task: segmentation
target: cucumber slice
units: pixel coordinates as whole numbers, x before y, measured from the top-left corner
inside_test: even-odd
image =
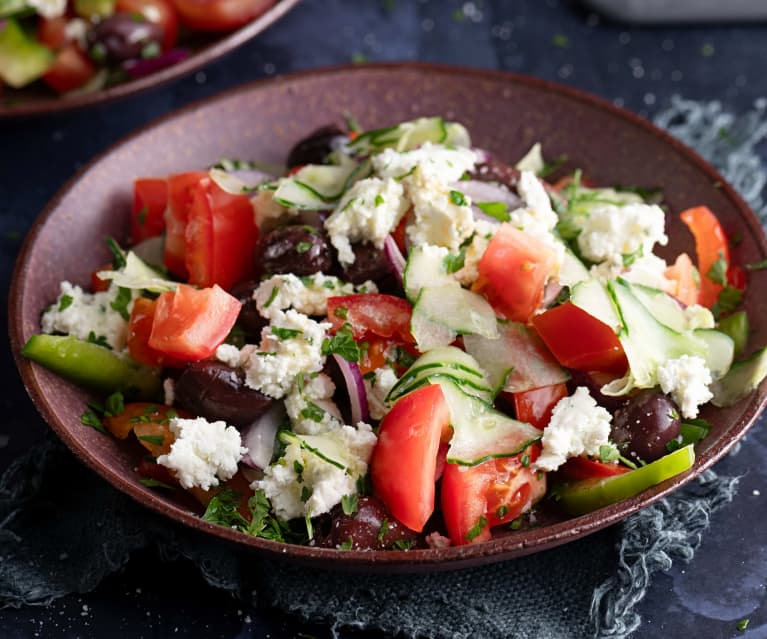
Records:
[[[433,322],[446,326],[457,334],[477,334],[492,339],[498,339],[497,323],[494,311],[485,298],[474,292],[464,289],[455,283],[437,286],[429,286],[422,288],[413,311],[413,318],[417,315],[423,315]],[[421,351],[419,337],[414,331],[414,335]]]
[[[733,339],[735,356],[739,357],[745,350],[750,332],[749,320],[746,311],[739,311],[719,320],[717,327],[720,331],[728,335]]]
[[[446,136],[443,142],[444,146],[459,147],[467,148],[471,146],[471,139],[467,129],[462,124],[455,122],[450,122],[445,125],[446,132]]]
[[[632,283],[631,286],[632,291],[637,298],[659,322],[678,332],[683,332],[687,326],[687,320],[683,309],[675,299],[663,291],[637,283]]]
[[[564,510],[572,515],[581,515],[636,495],[647,489],[681,473],[691,468],[695,460],[694,448],[689,444],[647,465],[626,473],[598,479],[590,479],[567,483],[555,487],[554,492]]]
[[[735,404],[755,390],[767,376],[767,346],[757,351],[747,359],[734,363],[726,375],[712,384],[710,388],[714,396],[711,402],[718,407],[728,407]]]
[[[448,327],[433,320],[422,312],[416,313],[415,308],[411,316],[410,330],[416,341],[418,348],[421,352],[426,352],[436,348],[448,346],[457,339],[457,333]]]
[[[278,437],[281,443],[287,445],[296,443],[303,449],[316,456],[322,460],[346,472],[350,472],[347,462],[347,452],[343,446],[337,440],[322,434],[316,435],[300,435],[290,431],[283,430],[278,433]]]
[[[551,385],[566,382],[570,377],[569,373],[561,367],[540,338],[535,332],[522,323],[510,322],[498,322],[499,339],[490,339],[477,335],[464,335],[464,345],[467,351],[487,373],[488,380],[496,394],[501,390],[512,392],[520,392]]]
[[[415,247],[410,251],[403,275],[403,285],[407,299],[411,304],[415,304],[422,288],[426,286],[437,286],[445,284],[457,285],[457,281],[446,272],[444,261],[448,254],[446,249],[425,245]]]
[[[616,311],[614,304],[605,287],[602,283],[595,279],[589,279],[576,284],[572,289],[570,301],[580,308],[617,331],[621,325],[621,321]]]
[[[373,130],[363,133],[350,143],[349,147],[361,154],[368,154],[375,153],[389,147],[394,148],[398,151],[412,150],[426,142],[439,143],[445,143],[451,137],[455,141],[451,142],[457,145],[457,141],[467,141],[468,134],[457,129],[455,125],[449,125],[440,117],[425,117],[410,121],[401,123],[395,126]]]
[[[28,7],[26,0],[0,0],[0,18],[4,18],[12,16],[21,12]]]
[[[105,280],[111,280],[117,287],[139,290],[146,290],[156,293],[161,293],[167,291],[174,291],[179,283],[163,278],[159,272],[146,264],[132,251],[128,251],[125,258],[126,264],[122,269],[117,271],[112,270],[98,271],[98,278]]]
[[[519,454],[542,437],[542,432],[530,424],[513,419],[495,410],[490,406],[476,397],[465,393],[451,381],[439,381],[450,411],[452,425],[454,432],[447,455],[448,463],[473,466],[493,458],[511,457]]]
[[[370,172],[370,162],[359,164],[342,166],[330,165],[308,165],[304,167],[291,177],[281,180],[277,189],[274,194],[274,200],[285,207],[299,209],[326,210],[334,209],[338,201],[350,186],[359,179]]]
[[[733,338],[718,330],[712,329],[696,329],[691,333],[706,344],[706,353],[704,358],[714,380],[722,378],[731,368],[734,356],[734,351],[735,347]]]
[[[589,271],[580,259],[567,247],[564,252],[562,261],[557,278],[560,284],[571,288],[579,283],[590,279],[590,275]]]
[[[15,19],[7,18],[0,23],[0,79],[13,88],[20,88],[42,77],[54,63],[55,57],[54,52],[27,35]]]

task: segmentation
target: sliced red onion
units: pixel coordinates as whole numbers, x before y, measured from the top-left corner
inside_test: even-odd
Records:
[[[547,308],[553,304],[564,287],[557,281],[552,279],[548,281],[544,289],[543,298],[541,304],[542,308]]]
[[[478,180],[464,180],[454,184],[453,188],[470,197],[474,203],[481,202],[501,202],[507,205],[509,210],[513,210],[522,205],[522,200],[514,193],[504,186],[493,182],[486,182]]]
[[[139,78],[150,75],[160,70],[180,62],[187,58],[191,55],[191,51],[183,48],[177,48],[171,50],[156,57],[137,60],[128,60],[122,63],[122,68],[133,78]]]
[[[384,252],[388,263],[393,273],[396,277],[399,283],[403,284],[403,277],[406,264],[406,260],[399,248],[399,247],[391,234],[386,237],[384,244]]]
[[[342,374],[347,387],[350,402],[352,423],[355,425],[359,422],[368,422],[370,418],[367,396],[360,368],[356,362],[350,362],[336,354],[332,354]]]
[[[242,459],[242,463],[253,468],[265,469],[269,464],[273,456],[277,432],[286,415],[283,402],[275,402],[270,408],[249,426],[241,430],[242,445],[249,450]]]

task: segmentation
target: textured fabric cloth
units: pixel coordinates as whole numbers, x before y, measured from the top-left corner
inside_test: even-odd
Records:
[[[481,568],[421,575],[371,575],[336,573],[262,559],[250,552],[175,524],[139,506],[78,463],[53,437],[9,468],[0,481],[0,606],[43,605],[63,595],[91,591],[105,576],[125,565],[133,551],[154,544],[166,559],[185,558],[195,563],[209,584],[314,620],[325,620],[337,629],[347,627],[374,628],[392,634],[428,638],[503,637],[551,639],[628,638],[642,623],[635,609],[657,571],[669,569],[675,561],[691,561],[709,522],[710,514],[734,497],[738,479],[718,476],[709,471],[690,485],[626,520],[623,524],[553,550]],[[758,104],[753,112],[739,118],[723,112],[717,103],[703,104],[676,99],[672,108],[658,117],[658,122],[714,162],[765,220],[763,193],[766,173],[754,149],[767,134],[765,104]]]

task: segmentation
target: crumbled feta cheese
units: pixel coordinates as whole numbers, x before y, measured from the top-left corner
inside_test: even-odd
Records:
[[[525,202],[526,207],[510,212],[510,222],[522,230],[537,237],[543,237],[550,234],[557,224],[558,217],[552,208],[550,199],[541,181],[530,171],[522,171],[517,186],[519,194]]]
[[[698,407],[708,402],[714,396],[708,388],[712,381],[712,377],[704,359],[698,356],[683,355],[678,358],[669,360],[657,367],[657,374],[658,382],[663,392],[671,395],[685,418],[691,419],[698,416]]]
[[[241,351],[235,346],[230,344],[222,343],[216,350],[215,356],[217,360],[232,368],[237,368],[240,366],[241,358]]]
[[[398,378],[393,368],[388,365],[372,371],[372,379],[364,378],[363,380],[367,397],[369,410],[373,419],[380,420],[385,416],[389,409],[385,402],[385,399],[391,389],[396,384]]]
[[[313,275],[300,278],[292,274],[283,274],[275,275],[263,281],[253,294],[260,315],[270,320],[280,316],[284,310],[291,308],[306,315],[324,316],[327,312],[327,300],[331,297],[349,295],[362,290],[368,293],[378,292],[377,286],[370,280],[356,287],[352,284],[344,282],[333,276],[317,273]]]
[[[300,434],[314,435],[340,427],[342,423],[342,418],[340,412],[332,399],[335,389],[335,385],[328,375],[322,373],[304,380],[302,384],[295,384],[285,398],[285,408],[293,426],[293,431]]]
[[[454,273],[454,277],[464,286],[469,286],[478,278],[478,265],[488,246],[490,241],[500,225],[494,222],[483,220],[476,220],[475,225],[475,232],[470,243],[466,248],[463,267]]]
[[[468,171],[473,169],[477,160],[476,154],[468,148],[449,148],[442,145],[427,142],[417,149],[400,153],[390,148],[385,149],[380,153],[371,158],[374,170],[379,177],[400,179],[412,173],[415,169],[425,177],[446,184],[456,182]]]
[[[269,500],[276,515],[284,520],[306,516],[315,516],[328,512],[346,496],[357,493],[357,480],[367,472],[368,463],[377,439],[370,426],[361,422],[355,427],[345,425],[319,436],[328,438],[340,450],[341,462],[346,468],[341,468],[304,448],[298,440],[288,444],[282,457],[266,469],[263,478],[252,483],[253,490],[262,489]]]
[[[48,19],[56,18],[64,15],[66,11],[67,0],[27,0],[27,5],[34,10],[41,16]]]
[[[167,378],[163,380],[163,384],[164,404],[167,406],[172,406],[175,401],[175,381],[171,378]]]
[[[331,327],[330,323],[314,321],[297,311],[291,309],[274,319],[271,324],[262,330],[260,346],[256,347],[248,345],[241,350],[240,364],[246,374],[246,385],[277,399],[282,398],[290,389],[299,373],[306,375],[321,371],[325,360],[321,350],[326,331]]]
[[[665,272],[668,267],[667,263],[661,258],[651,253],[638,257],[621,276],[625,279],[635,283],[665,291],[669,289],[671,283],[665,276]]]
[[[600,204],[590,209],[587,215],[580,217],[579,224],[581,228],[577,241],[581,254],[587,259],[596,263],[608,261],[614,264],[623,265],[624,257],[634,255],[640,252],[649,256],[655,244],[664,245],[669,241],[664,231],[665,215],[662,209],[656,205],[630,203],[623,206]]]
[[[453,190],[449,185],[426,175],[417,170],[411,177],[407,178],[407,191],[413,205],[413,220],[405,227],[408,237],[412,245],[429,244],[446,247],[452,251],[457,251],[462,243],[474,233],[475,221],[469,196],[463,196],[463,204],[457,204],[452,196]]]
[[[707,308],[697,304],[693,304],[684,308],[685,324],[685,328],[691,330],[700,328],[707,329],[715,328],[715,320],[711,311]]]
[[[67,20],[64,31],[67,41],[76,41],[83,49],[87,49],[87,35],[89,28],[89,23],[80,18],[72,18]]]
[[[536,142],[520,160],[516,163],[515,167],[521,171],[529,171],[536,175],[540,175],[543,171],[545,167],[545,164],[542,153],[542,148],[540,143]]]
[[[206,491],[219,484],[219,480],[225,481],[234,476],[238,468],[238,463],[248,449],[241,446],[241,438],[236,428],[227,425],[222,421],[209,422],[203,418],[188,419],[172,418],[169,423],[169,428],[175,436],[170,452],[157,458],[157,463],[170,469],[183,488],[199,487]]]
[[[355,256],[351,246],[352,242],[367,241],[381,249],[387,236],[396,228],[409,206],[408,202],[404,197],[404,189],[401,183],[391,178],[384,180],[374,177],[357,181],[344,195],[335,211],[325,220],[325,228],[329,235],[331,242],[338,252],[338,258],[343,266],[355,262]]]
[[[123,351],[126,345],[128,329],[128,321],[112,306],[121,290],[113,286],[109,290],[91,294],[85,292],[78,286],[66,281],[60,283],[60,294],[57,300],[41,317],[41,329],[43,333],[60,333],[72,335],[82,340],[95,339],[100,341],[102,337],[114,351]],[[132,299],[125,309],[130,313],[133,304]]]
[[[554,471],[569,458],[585,454],[598,455],[600,446],[608,444],[610,430],[611,414],[604,408],[598,405],[585,386],[577,388],[574,394],[560,400],[553,409],[551,419],[543,432],[542,441],[543,448],[540,456],[534,464],[539,470]]]

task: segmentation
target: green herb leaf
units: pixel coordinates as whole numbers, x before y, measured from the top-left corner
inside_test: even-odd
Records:
[[[338,306],[334,311],[334,316],[340,319],[344,320],[348,319],[348,309],[344,306]]]
[[[297,336],[303,332],[301,330],[295,329],[284,328],[272,326],[270,331],[281,340],[293,338]]]
[[[508,514],[510,509],[508,505],[503,504],[497,508],[496,515],[498,519],[502,519]]]
[[[449,195],[450,201],[454,204],[458,206],[466,206],[467,204],[464,194],[459,191],[455,190],[450,190]]]
[[[69,295],[62,295],[59,302],[58,310],[59,312],[63,311],[70,306],[73,302],[73,297]]]
[[[482,212],[502,222],[508,222],[510,218],[507,205],[501,202],[480,202],[476,204]]]
[[[608,444],[604,444],[599,446],[599,457],[600,461],[605,462],[611,462],[616,461],[620,458],[620,454],[617,448]]]
[[[210,501],[202,517],[203,520],[226,527],[240,529],[249,527],[249,523],[242,515],[239,510],[241,504],[242,496],[239,492],[231,489],[225,489],[214,496]]]
[[[767,269],[767,259],[761,261],[753,263],[747,264],[745,266],[746,269],[751,270],[758,270]]]
[[[350,495],[343,495],[341,502],[342,508],[345,515],[349,516],[357,512],[358,508],[358,494],[352,494]]]
[[[271,291],[269,296],[267,300],[264,304],[264,308],[267,308],[273,303],[277,296],[279,291],[279,286],[274,286]]]
[[[122,393],[118,391],[108,396],[105,403],[104,415],[108,417],[115,417],[123,413],[125,409],[124,406],[124,398]]]
[[[298,242],[296,245],[296,249],[297,253],[302,254],[308,251],[312,248],[313,244],[310,242]]]
[[[524,454],[520,459],[520,464],[521,462],[522,467],[529,467],[530,463],[530,457],[528,454]]]
[[[471,542],[481,533],[483,529],[487,527],[487,520],[484,516],[480,516],[476,523],[472,527],[466,534],[465,538]]]
[[[127,308],[132,300],[132,293],[130,289],[120,287],[118,289],[118,293],[114,300],[110,303],[110,307],[121,315],[124,320],[128,321],[130,318],[130,313]]]
[[[144,226],[146,222],[147,214],[148,216],[148,211],[147,207],[145,207],[141,209],[137,215],[137,222],[139,226]]]
[[[161,446],[164,444],[165,438],[163,435],[146,435],[137,437],[139,440],[144,441],[157,446]]]
[[[113,257],[112,263],[115,270],[123,269],[126,265],[126,255],[114,238],[110,237],[106,237],[105,240],[110,251]]]
[[[150,478],[141,478],[139,481],[141,484],[147,487],[160,488],[171,490],[176,490],[173,486],[158,480]]]
[[[383,542],[384,537],[386,533],[390,527],[390,523],[387,518],[384,518],[381,523],[377,536],[378,542]]]
[[[398,550],[404,550],[406,551],[412,549],[416,543],[414,539],[399,539],[394,542],[393,547]]]
[[[381,194],[377,194],[374,201],[376,207],[380,206],[380,205],[384,204],[384,199],[382,195]]]
[[[311,498],[312,494],[312,489],[305,485],[302,488],[302,489],[300,497],[301,501],[305,503]]]
[[[347,322],[334,336],[324,339],[321,351],[323,355],[336,354],[351,362],[359,362],[362,354],[360,347],[354,339],[351,327]]]
[[[107,432],[103,425],[102,421],[96,413],[92,410],[87,410],[81,417],[81,423],[85,425],[95,429],[100,432],[106,434]]]
[[[353,546],[353,538],[350,534],[348,538],[345,542],[339,544],[339,546],[338,546],[340,550],[351,550]]]
[[[717,319],[723,314],[732,313],[742,301],[742,293],[737,289],[731,286],[727,285],[719,293],[717,300],[712,309],[713,314]]]
[[[326,412],[321,408],[315,404],[310,401],[308,401],[305,407],[300,411],[300,415],[305,418],[318,423],[322,421]]]
[[[105,348],[109,350],[113,350],[111,346],[108,342],[106,336],[102,335],[97,336],[94,331],[90,331],[87,338],[86,342],[92,343]]]
[[[522,526],[523,522],[523,518],[522,517],[518,517],[513,520],[509,523],[509,528],[513,530],[519,530]]]
[[[465,263],[466,247],[464,246],[460,249],[458,254],[449,254],[444,257],[443,262],[445,270],[449,275],[456,272],[463,268]]]
[[[721,251],[718,258],[711,266],[706,275],[710,280],[723,286],[727,286],[727,275],[728,263]]]
[[[737,628],[739,631],[743,631],[747,629],[748,625],[749,625],[750,619],[746,618],[740,620],[737,624]]]

